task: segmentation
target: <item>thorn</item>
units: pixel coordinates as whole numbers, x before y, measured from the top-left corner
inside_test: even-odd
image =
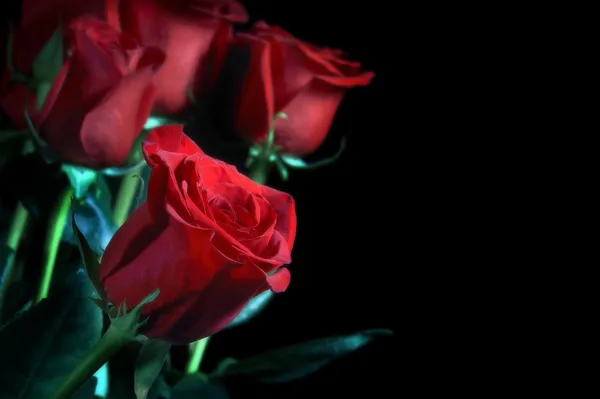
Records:
[[[149,320],[149,317],[146,317],[146,318],[138,323],[137,322],[136,329],[138,329],[143,326],[147,324]]]

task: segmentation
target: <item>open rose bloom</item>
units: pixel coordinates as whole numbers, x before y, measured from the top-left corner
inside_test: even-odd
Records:
[[[125,300],[134,306],[155,289],[160,289],[160,294],[156,300],[143,308],[143,316],[149,316],[149,322],[141,331],[149,337],[162,339],[172,343],[189,343],[212,334],[226,326],[235,318],[251,298],[268,289],[278,292],[285,291],[290,281],[290,271],[281,266],[290,263],[296,231],[296,218],[294,201],[290,195],[256,183],[241,174],[233,167],[206,155],[183,132],[181,126],[165,126],[153,130],[144,143],[144,153],[151,170],[147,201],[140,206],[117,232],[106,249],[102,259],[100,277],[109,300],[118,305]]]

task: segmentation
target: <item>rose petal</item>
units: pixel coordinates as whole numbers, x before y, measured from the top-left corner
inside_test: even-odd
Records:
[[[287,268],[281,267],[283,268],[278,269],[275,273],[267,277],[267,282],[271,290],[276,293],[280,293],[285,291],[289,285],[291,278],[291,274]]]
[[[168,125],[155,128],[147,136],[143,143],[143,151],[147,161],[150,155],[154,154],[161,150],[165,151],[174,152],[187,155],[191,155],[197,153],[203,153],[194,141],[192,140],[184,134],[182,125]]]
[[[190,223],[191,217],[187,212],[187,208],[185,205],[185,200],[178,186],[174,171],[178,165],[185,159],[185,155],[181,154],[164,151],[160,151],[147,157],[147,162],[151,167],[151,171],[149,180],[147,200],[151,214],[158,219],[164,216],[168,204],[178,212],[178,217],[182,217]]]
[[[239,313],[260,288],[265,285],[265,276],[263,272],[249,264],[249,265],[225,267],[210,279],[210,285],[201,290],[178,296],[179,301],[162,309],[155,318],[150,319],[147,328],[151,333],[150,337],[156,336],[176,344],[186,344],[214,334],[228,325]]]
[[[342,76],[338,77],[332,76],[318,76],[318,80],[319,79],[330,84],[334,86],[348,88],[359,86],[364,86],[368,85],[375,76],[374,72],[367,71],[355,76]]]
[[[168,339],[168,333],[162,332],[161,322],[175,331],[180,331],[174,324],[182,312],[190,311],[190,306],[181,304],[188,297],[206,291],[218,277],[226,260],[221,257],[220,253],[212,248],[209,237],[212,232],[190,229],[171,218],[166,225],[152,237],[139,233],[138,228],[128,221],[124,226],[129,226],[111,241],[102,260],[101,271],[101,278],[109,299],[115,304],[119,304],[126,299],[130,307],[135,306],[147,294],[160,287],[160,293],[156,300],[143,308],[142,317],[151,316],[150,322],[141,333],[147,332],[149,337],[158,336]],[[148,209],[134,211],[133,220],[137,222],[142,218],[135,213],[145,212],[145,221],[150,219]],[[223,304],[219,302],[213,302],[214,312],[221,313]],[[229,287],[226,292],[233,296]],[[212,311],[207,307],[206,312]],[[189,314],[188,318],[195,317]]]
[[[165,31],[166,39],[165,43],[161,46],[167,55],[166,61],[156,75],[155,82],[157,89],[157,106],[167,113],[174,113],[180,111],[188,104],[188,88],[194,88],[196,74],[208,52],[215,34],[219,27],[220,21],[216,19],[207,19],[201,22],[173,17],[163,22],[162,26]]]
[[[122,165],[127,158],[133,145],[150,113],[154,96],[154,90],[152,84],[153,72],[151,68],[147,67],[123,78],[116,87],[107,94],[102,102],[85,116],[81,129],[81,139],[85,155],[84,163],[99,167],[106,166]]]
[[[240,3],[234,0],[222,0],[218,1],[212,0],[178,0],[179,3],[183,3],[190,6],[188,8],[194,11],[214,16],[232,22],[244,23],[248,21],[248,15],[244,6]],[[186,12],[189,10],[183,7],[182,11]]]
[[[286,193],[274,189],[267,186],[262,186],[263,194],[277,216],[277,222],[274,228],[279,232],[287,243],[291,253],[295,240],[297,223],[295,204],[293,197]]]
[[[130,215],[127,222],[121,227],[117,231],[109,243],[102,257],[100,273],[100,279],[104,281],[133,260],[144,248],[149,243],[162,233],[167,226],[166,220],[161,221],[157,221],[151,217],[147,203],[144,202]]]
[[[248,71],[238,97],[237,113],[234,118],[235,125],[240,134],[250,140],[259,141],[267,134],[274,116],[275,99],[271,71],[270,45],[267,41],[261,40],[245,34],[239,34],[238,39],[239,45],[248,46],[251,50],[250,62],[247,71]]]
[[[277,143],[282,147],[282,151],[298,156],[306,155],[315,151],[321,144],[327,135],[344,94],[345,90],[325,83],[315,79],[292,99],[282,111],[292,116],[287,119],[280,119],[276,121]]]

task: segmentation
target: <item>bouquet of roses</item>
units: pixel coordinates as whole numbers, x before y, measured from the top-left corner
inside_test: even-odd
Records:
[[[359,63],[346,60],[341,51],[319,47],[301,40],[281,28],[260,21],[250,24],[244,5],[231,0],[22,0],[21,14],[1,31],[3,78],[1,84],[0,178],[13,183],[2,187],[1,205],[12,209],[9,220],[1,220],[0,299],[0,398],[66,398],[125,397],[150,398],[224,397],[224,379],[240,376],[270,383],[283,383],[297,379],[389,332],[373,330],[298,344],[243,359],[225,359],[208,374],[198,370],[211,335],[247,322],[291,283],[290,265],[297,225],[295,204],[291,195],[266,185],[272,172],[287,180],[290,169],[317,169],[335,160],[342,152],[312,164],[301,159],[315,151],[326,138],[338,107],[348,89],[368,85],[375,74],[362,71]],[[130,383],[119,393],[107,375],[113,357],[131,347],[134,366]],[[174,346],[189,346],[186,368],[176,368],[169,359]]]

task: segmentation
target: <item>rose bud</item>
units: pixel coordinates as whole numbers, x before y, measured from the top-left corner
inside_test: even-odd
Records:
[[[68,26],[73,20],[82,15],[92,15],[102,19],[105,14],[105,0],[90,0],[85,2],[78,0],[22,0],[20,6],[20,18],[17,24],[6,24],[2,28],[3,33],[0,38],[2,47],[2,84],[0,88],[0,97],[1,105],[17,129],[27,129],[24,111],[25,95],[27,88],[25,80],[36,80],[33,75],[34,63],[40,53],[52,38],[56,31]],[[46,75],[53,66],[46,61],[46,65],[40,65]],[[39,111],[33,108],[30,112],[30,118],[35,119]],[[62,66],[62,50],[58,55],[61,59],[56,61]],[[35,103],[35,94],[32,94],[31,102]],[[22,83],[15,86],[15,82]]]
[[[30,67],[36,80],[31,84],[12,81],[4,89],[2,99],[2,106],[18,128],[27,127],[23,120],[25,104],[29,116],[38,135],[64,161],[93,168],[120,166],[124,163],[151,110],[154,97],[153,76],[165,57],[160,49],[139,47],[130,37],[117,31],[105,22],[92,16],[82,16],[71,22],[63,36],[59,28],[36,57],[42,55],[44,60],[36,59]],[[16,60],[22,51],[29,51],[27,46],[12,49]],[[56,68],[56,76],[39,77],[48,74],[49,68]],[[19,75],[27,74],[27,68],[20,69],[15,65]]]
[[[295,203],[290,195],[256,183],[239,173],[236,168],[206,155],[183,132],[181,125],[155,128],[142,144],[145,158],[151,169],[147,200],[140,205],[116,233],[105,250],[100,267],[100,279],[109,301],[117,305],[126,300],[127,306],[134,306],[157,287],[161,293],[154,301],[143,307],[142,318],[149,317],[148,322],[139,332],[151,338],[159,338],[174,344],[187,344],[211,335],[227,326],[252,298],[268,289],[277,292],[285,291],[290,281],[290,272],[281,265],[290,263],[296,230]]]
[[[123,30],[130,32],[144,45],[160,47],[166,53],[166,60],[156,76],[156,110],[168,113],[174,113],[182,110],[188,103],[189,95],[207,91],[212,87],[222,66],[232,35],[232,23],[248,21],[248,16],[244,7],[234,0],[120,0],[120,22]]]
[[[234,124],[237,131],[248,140],[261,143],[265,138],[276,114],[281,113],[287,114],[287,119],[279,118],[275,123],[275,144],[281,147],[281,152],[297,156],[308,155],[318,148],[327,135],[338,107],[348,89],[352,87],[368,85],[374,76],[373,72],[361,72],[361,64],[341,59],[342,51],[318,47],[297,39],[279,27],[271,26],[262,21],[255,24],[249,33],[238,34],[234,46],[234,51],[248,51],[250,55],[249,64],[237,93],[237,103],[234,116]]]

